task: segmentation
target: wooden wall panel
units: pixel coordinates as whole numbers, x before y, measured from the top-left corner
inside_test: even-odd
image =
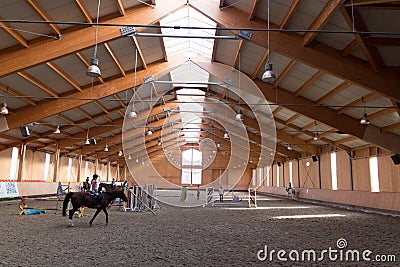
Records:
[[[318,169],[318,162],[313,162],[311,158],[304,158],[306,159],[302,159],[299,161],[300,167],[300,183],[301,183],[300,187],[305,188],[319,188]],[[307,166],[307,162],[309,162],[310,166]]]
[[[22,175],[22,180],[32,181],[33,180],[44,180],[45,155],[46,153],[27,149],[25,154],[25,158],[24,163]]]
[[[400,192],[400,165],[394,165],[394,164],[390,156],[381,156],[379,157],[378,158],[378,167],[379,181],[380,191],[383,192]]]
[[[0,161],[2,165],[2,166],[0,169],[0,180],[9,180],[10,178],[10,168],[11,164],[12,148],[10,148],[0,152]]]
[[[371,191],[370,174],[369,163],[369,159],[367,158],[363,158],[359,159],[353,160],[353,182],[354,190],[357,191]]]
[[[336,153],[337,170],[338,190],[351,190],[351,175],[350,162],[350,158],[346,151],[340,151]]]
[[[331,162],[331,154],[329,153],[325,154],[322,154],[319,159],[319,161],[321,172],[321,188],[324,189],[332,189],[332,181]]]
[[[66,157],[60,157],[59,160],[58,180],[58,181],[62,182],[66,182],[68,181],[67,177],[68,173],[68,158]]]
[[[282,182],[281,186],[285,186],[284,187],[288,186],[288,185],[290,181],[290,177],[289,166],[290,166],[289,162],[285,162],[283,165],[283,168],[281,168],[283,171]]]
[[[292,173],[293,171],[292,176],[293,176],[292,178],[293,180],[292,187],[294,187],[298,188],[299,186],[298,177],[299,179],[298,164],[297,160],[293,160],[292,163]]]
[[[79,162],[78,158],[74,158],[72,159],[71,172],[71,177],[70,181],[73,182],[77,182],[78,180],[78,160]]]

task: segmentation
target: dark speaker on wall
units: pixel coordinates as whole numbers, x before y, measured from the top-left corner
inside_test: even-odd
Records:
[[[395,165],[396,165],[400,164],[400,155],[398,154],[394,154],[396,155],[392,155],[391,157],[394,164]]]
[[[30,136],[29,128],[26,126],[21,126],[20,129],[22,137],[26,137]]]
[[[312,156],[312,158],[313,162],[317,162],[318,161],[318,157],[316,156]]]

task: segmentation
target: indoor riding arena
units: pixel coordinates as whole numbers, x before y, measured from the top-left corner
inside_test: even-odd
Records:
[[[0,8],[0,222],[3,227],[0,266],[399,266],[400,258],[400,30],[398,1],[330,0],[1,0]]]

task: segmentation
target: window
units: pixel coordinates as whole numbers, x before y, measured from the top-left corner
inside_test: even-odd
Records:
[[[280,180],[279,182],[280,178],[280,167],[278,164],[277,166],[276,170],[277,168],[276,175],[277,183],[277,187],[281,186],[280,185]]]
[[[378,162],[377,157],[370,157],[369,162],[370,172],[371,188],[371,192],[380,192],[379,185],[378,165]]]
[[[331,168],[332,186],[332,190],[338,190],[337,175],[337,167],[336,152],[332,152],[331,155]]]
[[[71,180],[72,164],[72,158],[68,158],[68,164],[67,177],[67,181],[70,181]]]
[[[45,159],[44,174],[43,178],[46,182],[48,180],[50,165],[50,154],[48,153],[45,154]]]
[[[13,147],[12,150],[11,164],[10,169],[10,180],[17,180],[17,173],[18,163],[19,149],[17,147]]]
[[[182,172],[181,183],[184,184],[201,184],[202,180],[202,152],[199,151],[195,149],[190,149],[183,152],[182,153]]]

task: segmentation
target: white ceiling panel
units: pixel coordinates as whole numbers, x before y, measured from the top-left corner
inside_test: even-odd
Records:
[[[318,72],[318,70],[311,67],[302,63],[297,63],[292,69],[290,72],[280,84],[280,86],[292,92],[294,92],[297,90],[305,83],[316,73]]]
[[[324,7],[326,3],[326,1],[322,0],[309,0],[305,1],[300,1],[297,7],[296,11],[293,15],[287,26],[288,29],[308,29],[314,20],[318,15]],[[305,33],[298,33],[302,35]]]
[[[72,85],[65,80],[59,75],[49,67],[46,65],[40,65],[26,70],[26,72],[37,79],[44,84],[59,94],[65,93],[72,90],[76,90]]]
[[[68,22],[86,22],[86,21],[79,9],[74,1],[66,0],[54,0],[50,1],[46,0],[37,0],[38,4],[43,8],[53,21]],[[74,25],[60,24],[56,25],[61,29],[65,29],[73,26]]]
[[[358,86],[352,85],[334,96],[326,101],[325,104],[327,106],[339,106],[346,105],[362,97],[362,96],[366,95],[371,92]],[[337,109],[341,108],[339,107],[333,107],[331,108]]]
[[[277,1],[270,1],[270,22],[271,24],[280,25],[288,10],[292,3],[292,0],[281,0]],[[268,8],[267,1],[258,1],[258,3],[256,11],[255,16],[264,20],[267,21],[268,15]]]

